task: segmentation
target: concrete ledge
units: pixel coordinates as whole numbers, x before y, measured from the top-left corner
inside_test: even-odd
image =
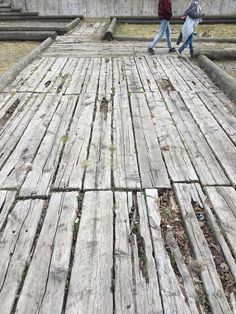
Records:
[[[67,33],[73,29],[74,27],[80,23],[80,18],[77,18],[75,19],[66,25],[64,28],[65,33]]]
[[[236,80],[229,75],[219,67],[212,61],[204,55],[200,55],[197,59],[199,63],[200,66],[205,69],[208,74],[214,81],[218,87],[224,91],[227,96],[233,100],[236,105]]]
[[[50,37],[54,39],[57,37],[57,33],[56,32],[44,31],[27,31],[1,32],[0,30],[0,41],[12,41],[10,40],[19,41],[41,41],[45,40]]]
[[[2,76],[0,78],[0,92],[12,82],[21,71],[37,58],[40,53],[50,46],[53,41],[53,39],[52,38],[48,38],[42,43],[27,55],[24,57],[10,69]]]
[[[110,41],[114,39],[114,36],[117,24],[117,19],[115,18],[113,18],[105,33],[104,38],[105,40],[109,40]]]
[[[116,18],[117,18],[117,23],[140,24],[159,24],[160,22],[159,18],[156,16],[111,16],[111,19]],[[230,16],[206,16],[201,24],[222,24],[220,23],[229,24],[236,24],[236,18],[235,14]],[[171,20],[172,25],[173,24],[182,24],[183,22],[180,16],[174,16]]]
[[[83,19],[83,15],[59,15],[61,16],[56,15],[40,16],[36,15],[30,16],[32,15],[20,15],[16,16],[0,16],[0,21],[3,20],[9,20],[20,21],[24,20],[43,21],[62,21],[66,20],[68,21],[72,21],[75,19],[80,18],[81,20]]]
[[[236,49],[231,48],[227,48],[225,49],[200,49],[196,50],[195,55],[196,56],[200,55],[204,55],[213,60],[236,60]]]
[[[228,43],[236,43],[236,37],[214,37],[216,38],[208,37],[210,38],[204,37],[199,37],[195,36],[194,41],[195,42],[209,42]],[[152,42],[154,38],[155,37],[144,37],[118,36],[113,35],[113,39],[115,40],[122,41],[137,41]],[[172,41],[173,43],[178,39],[172,37]],[[160,40],[162,41],[166,41],[165,37]]]

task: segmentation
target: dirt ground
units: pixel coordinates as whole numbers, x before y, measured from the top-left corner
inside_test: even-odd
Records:
[[[11,67],[23,57],[26,55],[36,47],[40,43],[34,42],[17,42],[13,41],[15,42],[0,42],[0,76],[2,75]]]
[[[116,33],[117,36],[124,36],[147,37],[154,37],[159,29],[159,25],[154,24],[152,25],[125,24],[120,24],[117,28]],[[230,24],[219,24],[215,25],[199,25],[196,32],[198,36],[207,37],[236,37],[236,25]],[[171,25],[172,33],[172,37],[177,37],[179,33],[182,26],[183,25]]]
[[[216,64],[226,72],[234,78],[236,79],[236,61],[217,61]]]

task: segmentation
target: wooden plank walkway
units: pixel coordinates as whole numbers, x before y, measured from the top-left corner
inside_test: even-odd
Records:
[[[68,35],[58,37],[51,46],[19,74],[17,78],[0,95],[0,314],[49,314],[103,314],[122,313],[147,314],[200,313],[235,314],[236,292],[236,108],[195,63],[188,59],[181,59],[160,47],[157,55],[149,56],[143,43],[104,42],[100,40],[105,27],[105,22],[84,22]]]

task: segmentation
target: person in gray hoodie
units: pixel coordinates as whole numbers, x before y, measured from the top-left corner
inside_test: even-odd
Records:
[[[177,51],[177,52],[180,57],[185,48],[189,46],[190,52],[192,58],[194,53],[193,48],[194,32],[198,25],[202,20],[202,19],[205,15],[202,11],[198,0],[192,0],[189,5],[187,9],[184,13],[183,16],[187,18],[186,19],[182,29],[182,45]]]

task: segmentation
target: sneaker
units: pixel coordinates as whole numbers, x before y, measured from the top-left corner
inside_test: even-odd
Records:
[[[149,47],[147,51],[150,55],[154,55],[155,53],[153,48]]]
[[[180,50],[176,50],[176,52],[179,58],[183,58],[182,54],[178,51]]]
[[[173,47],[169,49],[169,53],[173,53],[176,52],[176,49]]]

